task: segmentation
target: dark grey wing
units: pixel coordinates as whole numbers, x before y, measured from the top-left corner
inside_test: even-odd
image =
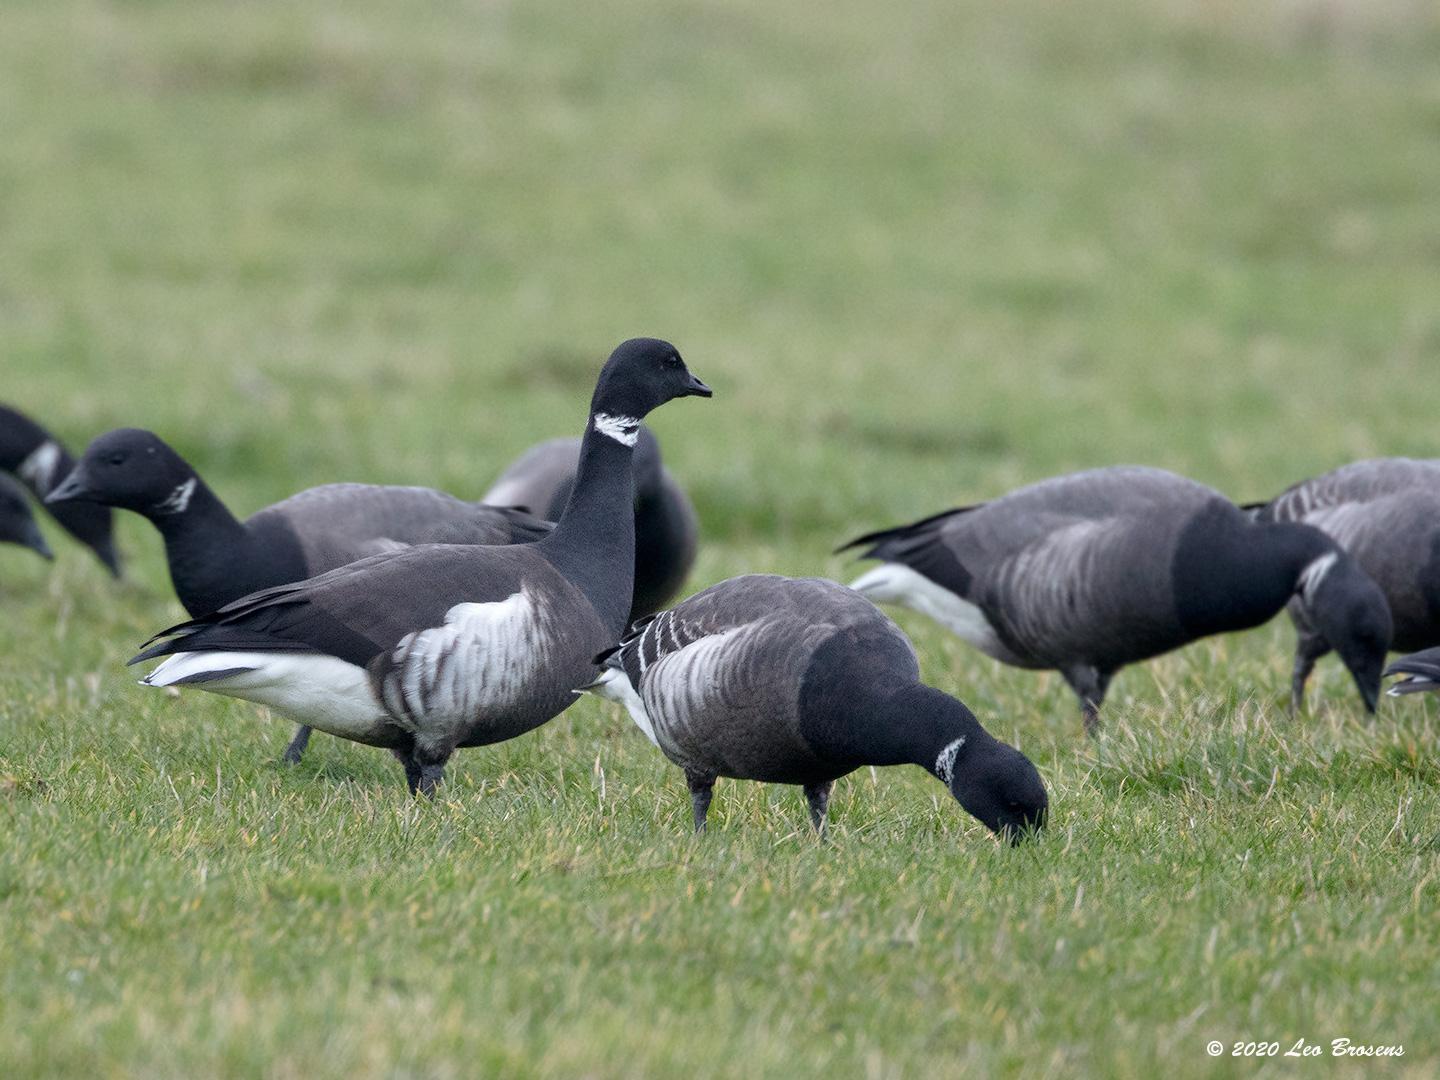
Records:
[[[263,590],[227,605],[216,612],[172,627],[158,636],[170,639],[152,644],[129,662],[134,663],[178,652],[250,650],[312,651],[329,655],[363,667],[419,628],[441,626],[455,604],[503,601],[519,591],[526,576],[548,577],[556,572],[530,548],[424,545],[369,557],[307,580]]]
[[[504,470],[481,501],[494,505],[524,507],[533,513],[544,517],[557,518],[562,510],[572,488],[578,464],[580,440],[575,438],[558,438],[539,443],[525,452]]]
[[[437,544],[503,545],[533,541],[548,533],[550,525],[520,510],[470,503],[430,488],[333,483],[304,491],[253,515],[247,523],[260,530],[280,521],[297,538],[311,574],[320,573],[398,545]]]
[[[1061,476],[1022,488],[992,502],[949,512],[885,534],[871,534],[876,543],[863,556],[902,563],[966,600],[978,597],[976,581],[990,581],[1018,561],[1036,560],[1053,565],[1052,575],[1066,565],[1087,563],[1083,538],[1101,533],[1076,526],[1111,523],[1121,519],[1152,516],[1157,519],[1186,517],[1209,504],[1224,503],[1223,497],[1206,486],[1162,470],[1130,465]],[[1055,540],[1060,532],[1070,540]]]
[[[1440,459],[1381,458],[1355,462],[1291,486],[1259,510],[1259,519],[1274,521],[1309,521],[1310,515],[1319,511],[1349,503],[1363,503],[1394,494],[1412,491],[1440,491]]]

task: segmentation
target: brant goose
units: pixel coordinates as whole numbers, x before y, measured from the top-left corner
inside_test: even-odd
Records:
[[[653,339],[632,339],[617,347],[599,375],[584,436],[579,471],[572,496],[553,531],[536,543],[503,547],[426,544],[374,556],[308,580],[259,592],[165,633],[131,662],[168,657],[142,681],[151,686],[189,686],[258,702],[322,731],[392,750],[402,763],[410,791],[431,794],[455,748],[489,744],[520,735],[559,715],[573,700],[572,689],[595,678],[594,655],[623,634],[632,597],[634,558],[632,453],[644,415],[673,398],[712,392],[689,372],[673,345]]]
[[[1440,461],[1393,458],[1357,462],[1294,485],[1271,501],[1246,507],[1261,522],[1301,522],[1323,530],[1354,558],[1386,595],[1394,622],[1393,649],[1408,653],[1440,644]],[[1288,608],[1298,634],[1292,686],[1292,707],[1298,710],[1303,705],[1306,682],[1317,661],[1332,649],[1303,600],[1295,598]]]
[[[0,473],[0,542],[15,544],[31,549],[49,561],[53,556],[33,517],[28,499],[23,489],[7,475]]]
[[[0,405],[0,470],[15,474],[42,502],[73,467],[74,461],[62,444],[38,424],[15,409]],[[109,508],[90,505],[47,506],[47,510],[61,526],[77,540],[89,547],[114,576],[120,577],[121,563],[112,535],[112,514]]]
[[[119,429],[95,438],[69,475],[48,497],[51,505],[83,500],[135,512],[147,518],[163,536],[174,591],[189,615],[197,618],[251,593],[308,578],[371,555],[416,543],[507,544],[529,542],[547,534],[551,525],[521,511],[470,503],[433,489],[341,483],[304,490],[239,522],[178,452],[153,433],[142,429]],[[284,753],[285,762],[298,763],[312,733],[302,725]]]
[[[603,672],[587,689],[625,705],[636,725],[684,773],[690,790],[695,829],[703,832],[715,780],[721,776],[803,786],[814,827],[822,833],[833,781],[864,765],[918,764],[940,780],[965,810],[1012,843],[1045,824],[1047,792],[1033,763],[1019,751],[991,736],[962,702],[921,682],[915,650],[897,626],[863,597],[832,581],[757,575],[728,579],[639,625],[621,643],[596,659]]]
[[[648,427],[642,426],[634,453],[636,534],[636,557],[634,597],[629,617],[632,622],[660,610],[680,589],[694,563],[699,529],[695,512],[685,492],[663,464],[658,441]],[[482,500],[495,505],[526,506],[545,519],[554,520],[562,511],[572,488],[579,457],[580,439],[560,438],[540,443],[524,453],[504,471]]]
[[[1390,665],[1385,672],[1386,676],[1406,676],[1388,689],[1389,696],[1398,696],[1425,691],[1440,691],[1440,648],[1431,648],[1401,658]]]
[[[1303,524],[1257,523],[1211,488],[1159,469],[1114,466],[1046,480],[985,504],[954,510],[902,527],[864,535],[841,548],[868,545],[863,557],[884,560],[852,586],[874,600],[903,604],[931,617],[997,660],[1020,667],[1058,670],[1080,699],[1087,730],[1093,733],[1109,682],[1118,669],[1214,634],[1260,626],[1298,594],[1352,674],[1368,710],[1373,712],[1392,629],[1388,608],[1379,587],[1324,532]]]

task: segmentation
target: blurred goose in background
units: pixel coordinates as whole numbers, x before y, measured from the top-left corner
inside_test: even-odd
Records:
[[[834,781],[864,765],[918,764],[939,779],[964,809],[1002,837],[1014,841],[1044,825],[1049,800],[1037,769],[1022,753],[990,735],[960,701],[920,682],[917,658],[909,641],[893,622],[858,594],[832,581],[759,575],[729,579],[650,619],[601,657],[603,672],[587,689],[625,705],[636,725],[685,775],[691,795],[695,830],[704,831],[715,780],[720,776],[802,786],[815,829],[822,830]]]
[[[1440,460],[1391,458],[1360,461],[1296,484],[1271,501],[1245,507],[1261,522],[1301,522],[1321,529],[1350,554],[1385,593],[1394,624],[1392,648],[1405,653],[1440,645]],[[1303,706],[1306,683],[1318,660],[1332,649],[1305,602],[1297,597],[1288,606],[1298,637],[1292,685],[1292,708]]]
[[[454,749],[498,742],[527,732],[559,714],[574,700],[573,689],[595,678],[594,656],[623,635],[633,594],[635,527],[632,456],[644,415],[673,398],[711,395],[669,343],[636,338],[616,348],[599,375],[587,421],[574,491],[555,529],[535,543],[501,547],[423,544],[367,558],[315,578],[258,593],[160,635],[169,639],[145,649],[133,662],[166,657],[142,682],[195,688],[253,701],[339,737],[390,749],[401,760],[411,792],[432,794]]]
[[[31,549],[47,560],[53,559],[53,555],[38,527],[31,510],[29,499],[21,486],[7,475],[0,473],[0,542],[14,544]]]
[[[695,560],[698,532],[697,516],[685,492],[663,464],[658,442],[648,427],[642,426],[634,453],[636,536],[635,594],[629,616],[632,622],[659,610],[680,590]],[[536,444],[507,467],[484,497],[484,501],[495,505],[522,506],[550,521],[558,518],[568,500],[579,462],[580,439],[560,438]]]
[[[244,521],[237,520],[197,473],[178,453],[151,431],[120,428],[94,439],[70,474],[48,497],[50,506],[83,500],[132,511],[148,519],[163,536],[171,579],[178,599],[192,617],[202,616],[259,590],[299,581],[376,554],[419,543],[500,545],[530,542],[549,533],[550,524],[522,511],[467,502],[429,488],[341,483],[308,489],[255,513]],[[299,762],[311,733],[302,727],[287,748],[284,761]]]
[[[907,526],[866,534],[844,547],[866,546],[862,557],[883,560],[852,586],[875,601],[901,604],[930,616],[996,660],[1025,668],[1058,670],[1080,699],[1087,730],[1094,731],[1110,679],[1123,666],[1173,650],[1205,636],[1258,626],[1273,617],[1293,597],[1298,597],[1351,672],[1368,710],[1373,712],[1392,629],[1388,607],[1380,589],[1330,537],[1309,525],[1257,523],[1213,489],[1163,470],[1115,466],[1047,480],[985,504],[952,510]]]
[[[0,405],[0,470],[13,474],[42,502],[74,466],[74,460],[58,440],[33,420],[13,408]],[[112,514],[109,508],[93,505],[47,505],[47,511],[69,533],[93,552],[115,577],[121,576],[121,562],[112,536]]]
[[[1405,676],[1388,689],[1389,696],[1397,696],[1428,691],[1440,691],[1440,647],[1413,653],[1392,663],[1385,671],[1386,676]]]

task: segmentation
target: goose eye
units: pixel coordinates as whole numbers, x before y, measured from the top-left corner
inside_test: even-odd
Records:
[[[677,368],[683,365],[679,356],[673,354],[664,360],[664,366],[668,368]]]
[[[123,464],[127,457],[122,453],[115,453],[110,456],[108,464],[116,466]]]

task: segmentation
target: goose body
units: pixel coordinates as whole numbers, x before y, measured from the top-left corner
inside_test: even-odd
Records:
[[[53,557],[49,548],[35,521],[25,492],[18,483],[5,474],[0,474],[0,542],[14,544],[31,549],[47,560]]]
[[[630,618],[633,622],[659,610],[680,590],[694,562],[698,537],[698,521],[690,500],[661,460],[659,444],[650,429],[642,426],[634,455],[636,534],[635,586]],[[580,439],[569,438],[551,439],[530,448],[505,469],[484,497],[485,502],[497,505],[522,506],[551,521],[559,517],[572,489],[579,459]]]
[[[14,474],[42,503],[74,466],[74,460],[61,442],[31,418],[10,407],[0,405],[0,471]],[[109,508],[94,505],[66,504],[47,507],[47,511],[72,536],[90,549],[114,576],[120,576],[121,563],[113,538],[112,514]]]
[[[1393,649],[1410,653],[1440,644],[1440,461],[1393,458],[1357,462],[1292,486],[1271,502],[1250,507],[1261,522],[1301,522],[1322,530],[1355,559],[1384,592],[1394,621]],[[1303,703],[1305,684],[1316,662],[1331,650],[1303,603],[1296,601],[1288,608],[1299,635],[1291,695],[1295,708]]]
[[[919,764],[943,781],[964,807],[994,830],[1010,837],[1043,824],[1047,804],[1043,783],[1025,755],[991,737],[962,703],[921,683],[914,650],[899,628],[863,597],[832,581],[756,575],[726,580],[639,626],[603,658],[604,670],[590,690],[625,705],[637,726],[685,774],[692,797],[695,827],[703,830],[714,783],[719,776],[798,785],[804,789],[816,828],[822,827],[833,781],[864,765]]]
[[[631,456],[641,418],[670,398],[710,392],[687,371],[673,345],[637,338],[618,347],[601,373],[592,403],[574,492],[557,526],[536,543],[502,547],[426,543],[371,556],[318,577],[260,592],[169,631],[135,660],[166,657],[143,681],[150,686],[189,686],[255,701],[322,731],[392,750],[401,759],[411,789],[431,793],[454,749],[512,738],[551,719],[572,702],[573,688],[594,677],[594,654],[621,635],[630,606],[634,563],[634,525]]]
[[[1093,729],[1111,677],[1122,667],[1169,651],[1211,634],[1246,629],[1266,622],[1299,593],[1352,669],[1368,708],[1373,708],[1390,633],[1388,609],[1377,587],[1332,540],[1310,525],[1256,523],[1213,489],[1160,469],[1116,466],[1046,480],[982,505],[955,510],[906,526],[864,536],[846,546],[865,545],[864,557],[883,561],[852,586],[876,601],[902,604],[928,614],[988,654],[1010,665],[1060,671],[1080,699],[1088,728]]]

